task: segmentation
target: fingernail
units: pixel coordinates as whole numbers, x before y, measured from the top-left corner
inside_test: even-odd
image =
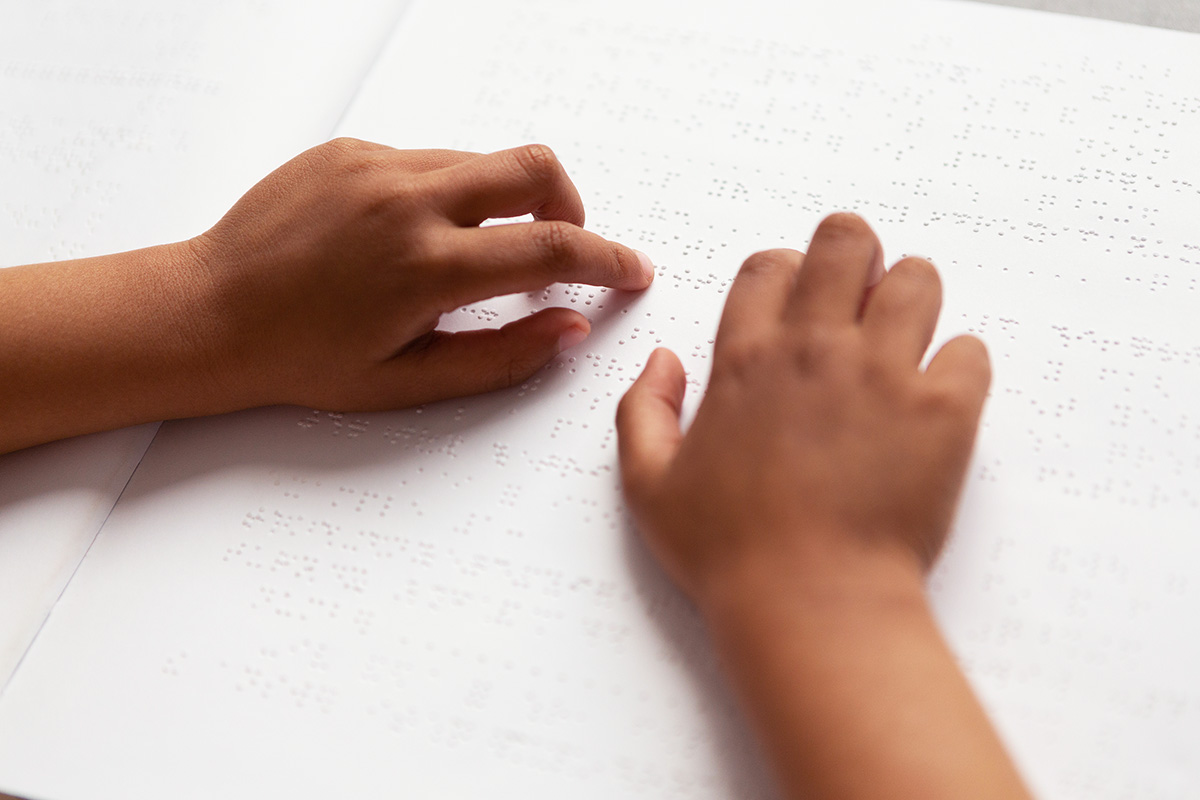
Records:
[[[638,250],[634,250],[644,272],[648,283],[654,279],[655,273],[655,267],[648,255]]]
[[[564,331],[560,336],[557,345],[558,349],[557,352],[561,352],[577,345],[583,341],[588,335],[589,331],[579,327],[572,326]]]

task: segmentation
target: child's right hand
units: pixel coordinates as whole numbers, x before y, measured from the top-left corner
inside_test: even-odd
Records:
[[[742,569],[754,569],[760,580],[774,572],[781,581],[823,577],[819,571],[837,562],[834,580],[846,577],[856,557],[897,556],[918,572],[932,563],[949,528],[990,377],[987,353],[978,339],[963,336],[948,343],[923,371],[919,365],[932,337],[941,302],[938,274],[926,260],[906,258],[884,276],[881,245],[861,218],[844,214],[827,218],[816,231],[808,255],[781,249],[751,256],[733,284],[716,342],[711,383],[691,430],[681,437],[678,416],[684,385],[682,367],[669,351],[657,352],[623,402],[618,420],[626,492],[649,543],[681,586],[701,604],[714,586]]]
[[[946,344],[923,371],[919,366],[933,334],[941,300],[938,276],[928,261],[905,258],[884,276],[881,245],[862,219],[842,213],[821,223],[806,255],[783,249],[751,256],[731,288],[716,342],[711,382],[691,429],[683,436],[679,420],[685,385],[682,365],[669,351],[656,351],[617,412],[622,471],[627,497],[650,549],[703,613],[723,667],[740,697],[788,795],[808,800],[886,798],[1027,798],[1027,792],[938,631],[924,595],[922,578],[944,541],[961,486],[990,377],[987,353],[978,339],[963,336]]]

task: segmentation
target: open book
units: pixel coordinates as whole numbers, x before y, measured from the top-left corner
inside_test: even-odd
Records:
[[[213,0],[161,3],[150,0],[54,0],[5,9],[0,41],[0,266],[112,253],[190,237],[210,226],[249,186],[290,157],[328,137],[404,9],[397,0],[343,0],[335,6],[327,2]],[[55,443],[0,457],[0,687],[7,680],[130,477],[158,426],[150,425]],[[315,52],[333,52],[337,57],[313,58]]]
[[[41,798],[417,796],[772,797],[770,781],[716,671],[698,618],[640,547],[619,499],[612,420],[616,402],[656,345],[673,347],[689,369],[693,410],[705,383],[716,322],[733,273],[751,251],[804,244],[821,216],[855,209],[876,227],[892,261],[913,252],[931,257],[944,273],[946,299],[938,341],[971,330],[989,342],[996,376],[958,523],[930,586],[943,624],[969,675],[1036,791],[1058,798],[1185,798],[1200,784],[1194,741],[1200,726],[1200,647],[1189,620],[1200,608],[1200,417],[1191,404],[1200,393],[1200,87],[1198,37],[963,3],[859,1],[841,4],[620,2],[597,5],[417,1],[386,36],[394,8],[357,3],[375,47],[323,21],[313,4],[259,4],[296,22],[271,42],[288,68],[315,76],[314,58],[342,76],[321,86],[288,146],[345,134],[401,146],[493,150],[535,140],[552,144],[583,193],[591,229],[646,251],[660,267],[654,287],[638,296],[574,285],[471,306],[442,320],[450,329],[490,325],[548,303],[571,305],[593,318],[592,337],[522,386],[492,395],[381,415],[278,408],[163,424],[52,611],[24,624],[39,632],[0,681],[0,790]],[[183,208],[189,228],[160,222],[166,239],[198,233],[251,182],[231,168],[216,195]]]

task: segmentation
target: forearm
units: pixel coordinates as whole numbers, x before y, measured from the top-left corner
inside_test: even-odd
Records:
[[[220,412],[232,405],[216,375],[211,332],[203,310],[207,301],[201,266],[186,242],[94,258],[0,269],[0,408],[4,421],[0,429],[0,453],[64,437],[162,419]]]
[[[809,800],[871,798],[1025,798],[1029,795],[938,630],[925,598],[919,565],[889,556],[859,561],[857,555],[830,559],[824,566],[807,557],[805,567],[787,570],[780,562],[742,566],[704,606],[721,661],[788,795]]]

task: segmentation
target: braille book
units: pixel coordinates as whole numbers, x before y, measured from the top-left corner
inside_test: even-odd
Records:
[[[534,141],[551,145],[582,192],[590,229],[649,253],[659,274],[641,295],[572,284],[468,306],[442,319],[448,330],[496,325],[551,304],[579,309],[593,321],[591,337],[512,390],[384,414],[284,407],[165,423],[126,459],[137,467],[96,536],[87,535],[60,596],[36,612],[0,695],[0,790],[48,800],[285,796],[771,798],[775,791],[714,663],[700,618],[645,553],[620,499],[613,420],[616,404],[656,346],[674,348],[689,371],[688,418],[703,395],[719,313],[737,267],[757,249],[804,246],[823,215],[852,209],[877,228],[890,263],[909,253],[931,258],[943,274],[945,304],[935,343],[971,331],[988,343],[995,375],[957,523],[929,585],[941,622],[965,670],[1036,793],[1061,799],[1185,798],[1200,786],[1200,641],[1193,622],[1200,611],[1200,321],[1200,37],[955,1],[726,2],[416,2],[391,26],[384,4],[360,4],[378,24],[371,52],[289,46],[321,38],[296,24],[261,44],[303,71],[321,62],[343,77],[314,96],[302,137],[354,136],[397,146],[491,151]],[[195,235],[284,154],[263,145],[181,218],[154,229]],[[82,199],[138,233],[137,214],[110,207],[101,188]]]

